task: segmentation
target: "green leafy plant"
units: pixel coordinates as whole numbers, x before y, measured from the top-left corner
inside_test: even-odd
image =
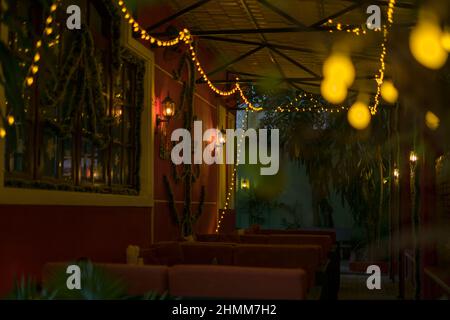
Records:
[[[355,130],[348,124],[345,113],[336,114],[311,112],[275,112],[271,106],[277,106],[291,103],[299,107],[314,108],[314,104],[307,99],[301,99],[295,100],[292,93],[284,92],[275,97],[265,98],[268,94],[260,93],[257,101],[267,109],[261,126],[268,128],[276,128],[280,130],[280,143],[283,151],[289,155],[291,161],[297,162],[305,167],[311,184],[314,224],[318,227],[333,227],[332,208],[329,202],[330,194],[334,192],[341,196],[343,206],[347,205],[350,209],[356,224],[364,228],[369,246],[368,258],[375,256],[375,247],[381,243],[382,223],[389,199],[389,184],[385,184],[385,176],[388,175],[389,155],[392,149],[388,135],[389,129],[389,120],[391,109],[383,109],[372,119],[371,128],[361,132]],[[315,99],[321,101],[320,96]]]
[[[63,267],[57,269],[50,275],[45,287],[41,288],[33,278],[29,277],[23,277],[19,280],[15,280],[12,292],[6,298],[10,300],[108,300],[162,300],[175,299],[169,296],[167,292],[161,295],[152,291],[139,296],[131,296],[127,294],[126,285],[124,282],[109,274],[105,270],[89,261],[78,261],[76,264],[81,268],[81,280],[82,286],[81,290],[69,290],[67,287],[67,278],[66,269]]]
[[[52,300],[55,298],[56,292],[49,293],[46,289],[41,290],[33,278],[28,276],[29,277],[22,276],[21,278],[14,281],[14,286],[12,291],[7,297],[7,299],[12,300]]]
[[[121,299],[126,296],[126,285],[121,281],[108,274],[101,268],[97,267],[89,261],[85,261],[75,263],[81,268],[81,280],[82,286],[81,290],[68,290],[66,283],[68,275],[66,273],[64,268],[57,269],[49,278],[48,282],[46,285],[49,290],[56,292],[56,297],[59,299],[92,300],[112,300]]]

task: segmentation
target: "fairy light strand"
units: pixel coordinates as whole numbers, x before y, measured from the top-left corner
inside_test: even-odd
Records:
[[[231,89],[227,91],[221,90],[215,86],[209,78],[198,58],[196,51],[193,45],[193,38],[189,30],[186,28],[179,32],[178,36],[170,40],[162,40],[154,37],[147,33],[141,26],[132,16],[132,15],[125,5],[124,1],[119,0],[118,4],[124,17],[130,25],[135,33],[140,34],[141,39],[159,47],[168,47],[177,45],[181,42],[184,42],[188,47],[191,57],[191,58],[202,78],[212,91],[221,96],[230,96],[238,92],[248,109],[255,111],[262,111],[264,108],[254,106],[245,95],[239,84],[239,80],[237,77],[235,83]]]
[[[343,106],[328,107],[319,102],[312,94],[302,93],[294,98],[294,100],[283,106],[278,106],[275,110],[275,112],[280,113],[289,112],[287,113],[296,112],[309,112],[326,113],[324,112],[331,113],[341,113],[339,112],[349,109]],[[315,105],[306,107],[299,106],[294,104],[294,101],[299,102],[307,99]]]
[[[230,207],[231,201],[231,197],[235,187],[237,184],[237,168],[239,165],[239,161],[237,161],[236,164],[233,169],[230,185],[229,185],[225,203],[223,210],[218,219],[218,221],[216,229],[217,234],[220,230],[222,222],[226,214],[226,210]],[[237,143],[237,154],[236,159],[239,160],[241,151],[241,145],[244,140],[244,132]],[[244,130],[246,126],[249,111],[245,109],[245,115],[242,120],[241,127]]]
[[[33,61],[30,66],[25,79],[25,83],[27,87],[31,87],[35,83],[35,79],[38,73],[41,59],[41,55],[42,47],[44,43],[43,42],[54,33],[54,23],[56,23],[56,12],[61,3],[61,0],[56,0],[50,7],[50,12],[45,22],[45,26],[42,38],[36,42],[35,47],[35,53],[32,60]]]
[[[56,12],[61,4],[61,0],[55,0],[50,7],[50,12],[45,21],[45,25],[41,39],[37,41],[35,45],[33,58],[26,75],[24,79],[24,88],[29,88],[33,86],[36,82],[36,78],[38,75],[40,69],[41,55],[43,46],[52,34],[54,34],[56,21]],[[9,114],[6,119],[9,126],[14,125],[15,119],[13,115]],[[4,128],[0,128],[0,138],[4,139],[6,135],[6,131]],[[54,43],[59,42],[59,34],[56,39]],[[30,52],[28,48],[23,50],[25,53]],[[4,104],[8,105],[7,100]],[[51,44],[49,43],[46,45],[51,46]],[[19,48],[19,52],[23,49]],[[25,96],[25,92],[23,92],[23,96]]]
[[[385,60],[387,52],[387,44],[388,40],[389,30],[392,26],[394,22],[394,12],[395,8],[396,0],[389,0],[387,13],[388,19],[388,24],[383,26],[383,41],[381,45],[380,66],[378,73],[375,77],[375,80],[377,84],[377,90],[376,94],[374,98],[374,105],[369,107],[371,114],[374,115],[378,112],[378,107],[380,103],[381,89],[384,81],[385,75],[386,65]]]

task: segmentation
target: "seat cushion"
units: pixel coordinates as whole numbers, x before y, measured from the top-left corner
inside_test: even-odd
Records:
[[[182,264],[184,260],[183,253],[181,247],[180,242],[161,242],[159,243],[155,243],[151,248],[159,264],[170,266],[178,264]]]
[[[321,246],[322,250],[322,260],[326,259],[331,249],[332,245],[332,240],[330,236],[324,235],[313,235],[307,234],[303,235],[297,234],[287,235],[289,234],[281,235],[275,235],[273,234],[268,236],[268,244],[276,244],[299,245],[317,245]]]
[[[321,254],[322,250],[320,246],[314,245],[282,245],[247,245],[241,244],[235,246],[234,253],[234,265],[239,266],[259,267],[282,268],[294,268],[303,269],[306,273],[310,287],[314,286],[315,278],[315,273],[321,264]]]
[[[249,267],[217,266],[193,265],[178,265],[173,267],[169,268],[169,289],[172,296],[186,297],[211,298],[240,299],[271,299],[300,300],[305,299],[307,288],[306,273],[300,269],[253,268]]]
[[[202,242],[215,242],[219,241],[219,235],[217,234],[201,234],[197,235],[197,241]]]
[[[181,244],[181,247],[183,252],[184,264],[202,264],[209,265],[213,264],[226,265],[233,265],[233,244],[198,242],[190,243],[186,242]]]
[[[267,235],[249,234],[245,234],[247,235],[242,235],[239,237],[240,243],[249,244],[267,244],[268,242],[268,237]]]

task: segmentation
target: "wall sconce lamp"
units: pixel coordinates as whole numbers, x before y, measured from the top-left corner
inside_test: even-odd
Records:
[[[250,183],[249,179],[244,178],[242,179],[241,180],[241,189],[244,190],[249,190],[250,188]]]
[[[410,152],[410,156],[409,158],[410,162],[415,163],[418,161],[418,158],[417,154],[413,151]]]
[[[169,122],[170,119],[174,116],[175,112],[175,102],[169,97],[171,96],[167,96],[162,102],[162,118],[159,114],[157,117],[156,122],[156,124],[158,128],[160,124],[164,122]]]
[[[400,172],[398,168],[395,168],[393,171],[393,175],[396,181],[397,179],[398,181],[400,174]]]

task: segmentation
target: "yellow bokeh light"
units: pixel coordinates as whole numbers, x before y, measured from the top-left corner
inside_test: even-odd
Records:
[[[389,103],[392,104],[393,104],[397,101],[398,97],[398,92],[396,88],[392,82],[390,81],[384,81],[381,87],[381,94],[384,100]]]
[[[348,112],[347,117],[348,121],[352,127],[353,127],[358,130],[362,130],[366,129],[369,125],[371,120],[371,116],[369,108],[367,105],[361,102],[357,102],[351,106]]]
[[[15,122],[15,118],[13,116],[9,115],[7,118],[8,123],[11,127]]]
[[[430,111],[428,111],[425,116],[425,122],[428,128],[432,129],[430,130],[435,130],[439,127],[440,123],[440,121],[439,117],[432,112]]]
[[[6,130],[4,128],[0,128],[0,138],[5,138],[6,134]]]
[[[445,31],[442,36],[441,39],[441,44],[444,49],[448,52],[450,52],[450,33],[449,31]]]
[[[343,103],[347,96],[347,88],[344,83],[340,82],[337,82],[333,79],[324,79],[326,80],[322,81],[321,88],[321,93],[324,98],[329,102],[334,104],[338,104]]]
[[[410,49],[416,60],[424,66],[430,69],[439,69],[444,65],[448,58],[448,54],[444,48],[442,42],[442,32],[439,26],[433,22],[423,21],[418,24],[411,33],[410,38]]]
[[[342,81],[348,88],[353,84],[355,77],[355,69],[353,64],[351,60],[348,56],[341,54],[333,54],[326,60],[323,66],[323,74],[326,79],[336,81]]]

